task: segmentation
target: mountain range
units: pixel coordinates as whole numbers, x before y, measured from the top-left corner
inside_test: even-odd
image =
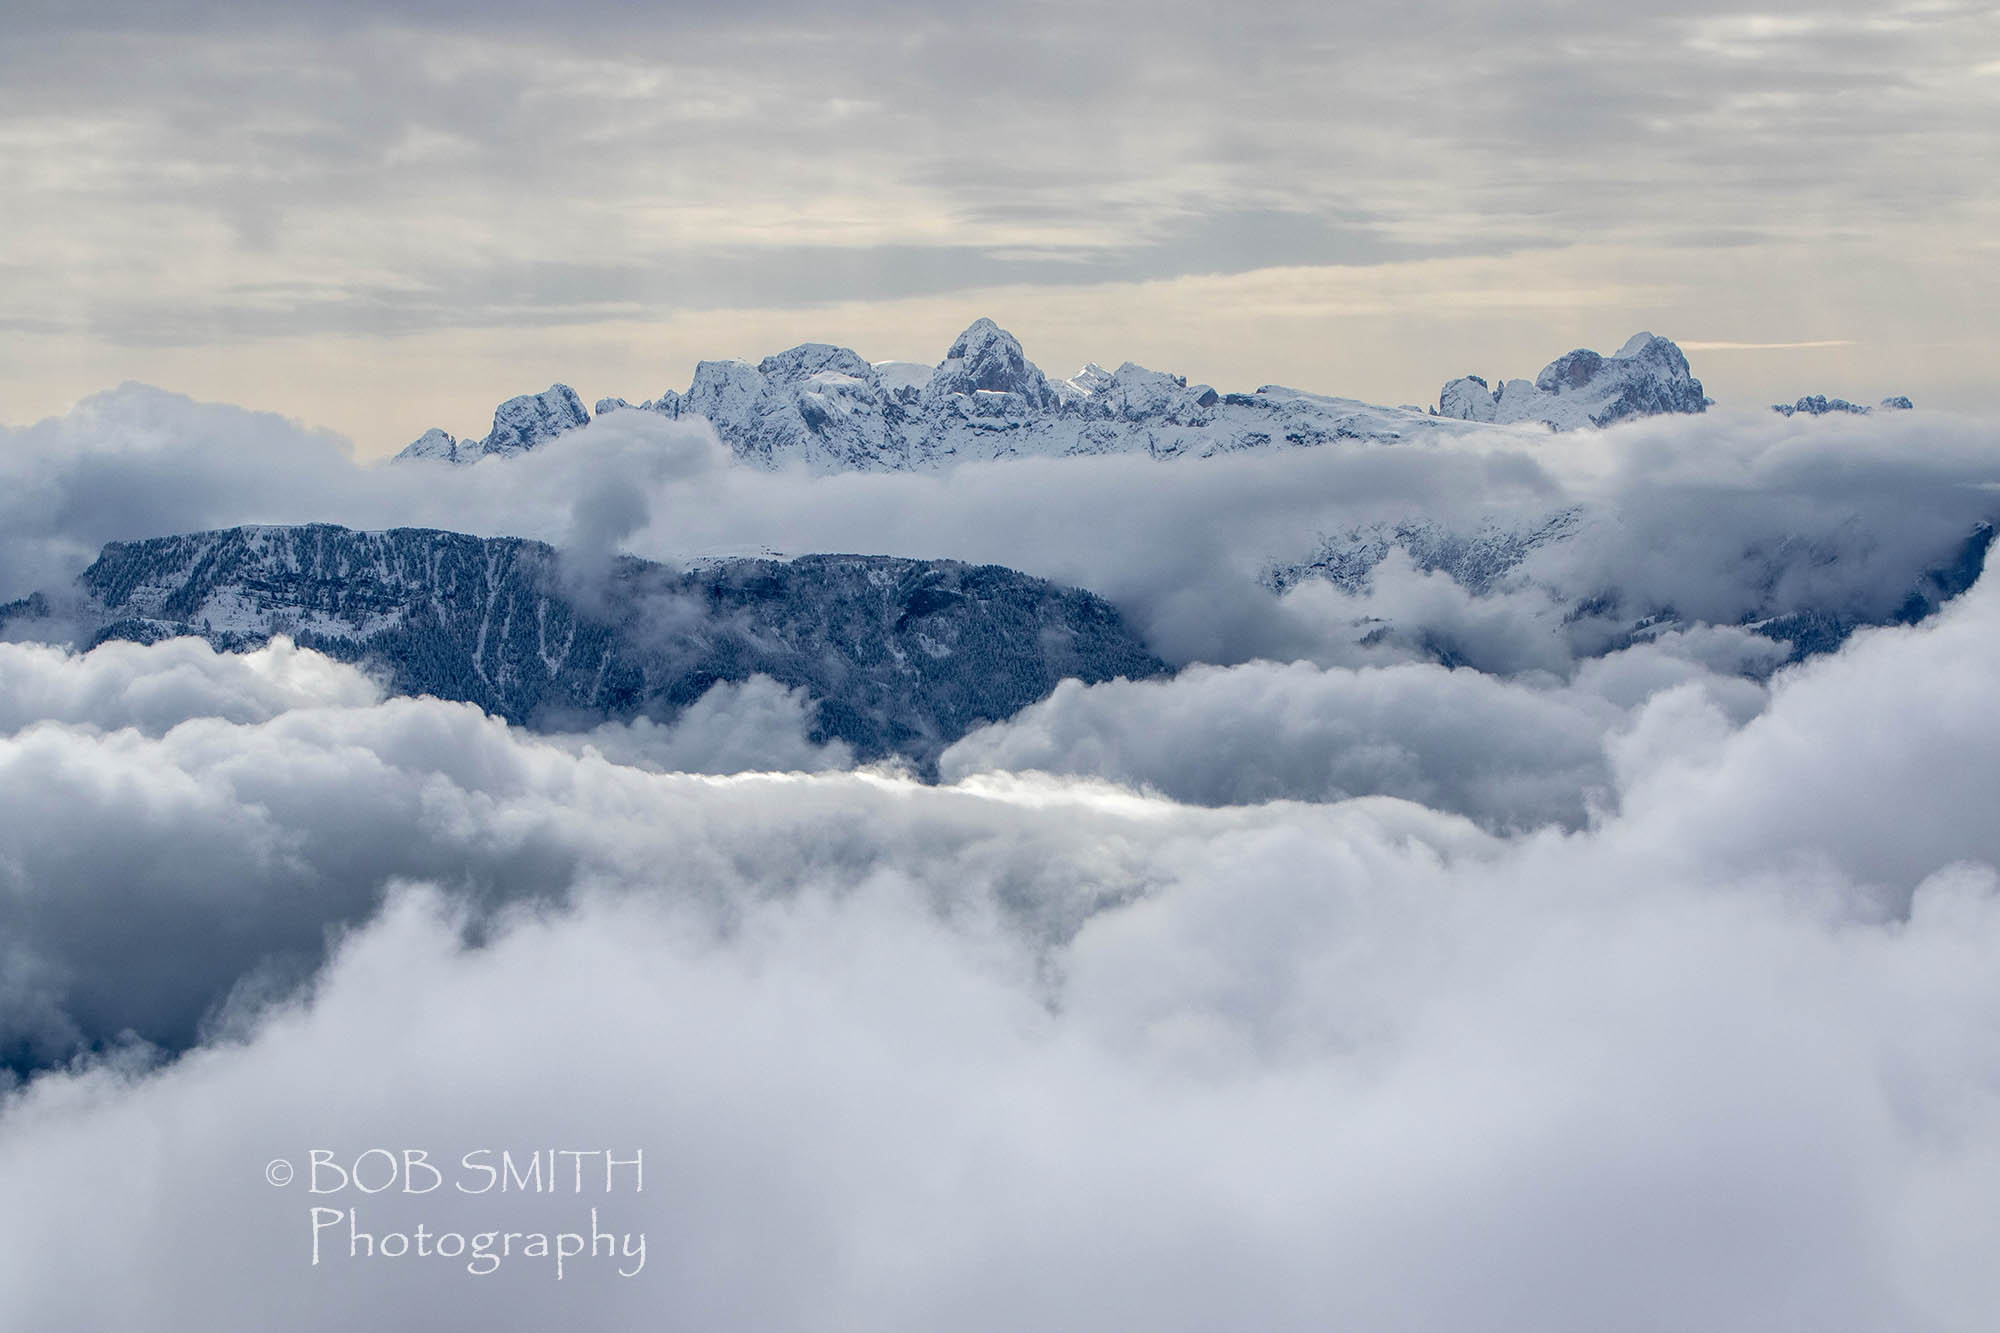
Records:
[[[764,468],[804,467],[815,472],[936,469],[974,460],[1128,453],[1173,460],[1270,447],[1307,447],[1342,441],[1390,443],[1508,427],[1564,430],[1604,426],[1644,414],[1702,412],[1710,403],[1679,348],[1669,340],[1642,332],[1611,357],[1581,348],[1552,361],[1534,380],[1510,379],[1494,389],[1476,375],[1449,382],[1433,408],[1387,407],[1267,384],[1251,393],[1228,393],[1128,362],[1111,371],[1092,363],[1069,379],[1052,379],[1027,358],[1019,340],[989,319],[979,319],[956,338],[936,367],[907,362],[869,362],[851,349],[823,343],[806,343],[753,363],[741,360],[702,360],[686,392],[669,391],[635,405],[616,397],[597,401],[595,415],[634,410],[709,421],[739,460]],[[573,389],[561,384],[502,403],[487,437],[468,441],[431,429],[397,457],[466,463],[536,447],[591,420]]]
[[[1416,570],[1445,575],[1474,597],[1485,598],[1508,587],[1537,589],[1549,595],[1570,650],[1580,658],[1607,654],[1698,623],[1668,602],[1650,601],[1608,581],[1564,589],[1533,573],[1529,562],[1539,555],[1557,555],[1590,537],[1592,528],[1617,525],[1617,515],[1572,504],[1526,522],[1454,528],[1424,517],[1379,524],[1322,538],[1318,553],[1306,562],[1268,567],[1261,581],[1280,594],[1310,579],[1323,579],[1348,593],[1364,593],[1391,551],[1402,550]],[[1862,551],[1841,552],[1811,538],[1779,538],[1765,550],[1747,549],[1738,557],[1737,582],[1757,595],[1735,624],[1782,647],[1767,665],[1793,663],[1837,649],[1859,628],[1920,623],[1977,581],[1996,536],[1995,519],[1982,519],[1920,560],[1889,563],[1874,594],[1815,586],[1809,572],[1860,558]],[[1371,625],[1367,643],[1398,643],[1412,654],[1449,666],[1470,665],[1489,671],[1495,666],[1467,653],[1446,623],[1382,621]],[[1858,524],[1845,537],[1863,549],[1869,541]]]
[[[1787,417],[1798,415],[1817,416],[1836,414],[1865,415],[1876,409],[1862,404],[1857,404],[1841,398],[1817,394],[1803,396],[1791,404],[1776,404],[1771,407],[1774,412]],[[1897,395],[1883,399],[1878,405],[1880,409],[1889,411],[1910,410],[1915,406],[1907,396]]]
[[[815,700],[812,741],[844,740],[864,760],[900,754],[925,771],[943,748],[979,724],[1004,718],[1048,694],[1061,679],[1146,678],[1166,671],[1110,604],[1095,596],[996,566],[857,555],[715,560],[680,569],[624,556],[585,568],[540,542],[417,529],[365,532],[314,524],[242,527],[109,544],[73,588],[0,606],[0,629],[80,644],[198,635],[220,650],[241,650],[281,633],[334,657],[371,666],[394,693],[468,701],[515,722],[554,730],[641,717],[667,721],[714,685],[764,675]]]
[[[1467,376],[1448,382],[1441,391],[1438,412],[1448,417],[1498,424],[1542,423],[1558,430],[1608,426],[1630,418],[1671,413],[1701,413],[1711,404],[1678,345],[1658,335],[1640,333],[1631,338],[1617,353],[1608,358],[1588,349],[1575,349],[1545,366],[1533,381],[1512,378],[1493,388],[1479,376]]]

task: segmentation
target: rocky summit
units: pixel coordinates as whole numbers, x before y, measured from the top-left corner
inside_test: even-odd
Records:
[[[1633,336],[1615,355],[1607,357],[1589,349],[1576,349],[1549,363],[1534,380],[1506,379],[1496,389],[1480,376],[1463,376],[1444,385],[1436,411],[1442,417],[1502,425],[1539,422],[1558,430],[1608,426],[1632,418],[1669,413],[1701,413],[1711,404],[1678,346],[1670,340],[1647,332]]]
[[[459,440],[438,427],[427,431],[398,454],[398,459],[435,459],[455,463],[470,463],[488,455],[507,456],[527,451],[565,432],[587,424],[590,418],[576,392],[567,385],[557,384],[541,394],[522,395],[505,401],[495,410],[491,431],[480,440]]]
[[[1102,598],[996,566],[859,555],[723,560],[680,569],[626,557],[582,567],[540,542],[417,529],[367,532],[317,525],[241,527],[108,545],[69,596],[40,596],[0,609],[0,624],[25,631],[59,601],[65,623],[83,644],[197,635],[224,650],[249,648],[283,632],[303,645],[375,668],[397,693],[469,701],[518,723],[563,730],[643,716],[666,722],[716,684],[762,674],[812,696],[817,740],[840,739],[864,759],[901,754],[926,771],[942,748],[978,725],[1008,717],[1070,676],[1090,682],[1157,675],[1166,669]]]

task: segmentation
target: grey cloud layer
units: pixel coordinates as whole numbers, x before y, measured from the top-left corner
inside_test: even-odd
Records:
[[[1983,422],[1925,414],[1846,421],[1728,418],[1656,422],[1495,452],[1449,448],[1315,449],[1168,466],[1133,457],[1006,463],[935,475],[777,475],[737,468],[705,429],[618,413],[540,450],[467,468],[357,467],[332,440],[263,416],[130,388],[6,440],[0,587],[55,589],[104,541],[232,523],[332,519],[367,528],[409,523],[545,537],[604,557],[621,544],[652,557],[779,549],[855,550],[1004,562],[1107,593],[1172,661],[1220,664],[1160,684],[1074,687],[954,749],[946,774],[1037,769],[1152,787],[1178,800],[1217,805],[1384,794],[1420,801],[1499,831],[1551,823],[1574,829],[1623,800],[1613,743],[1677,688],[1693,724],[1735,726],[1756,715],[1782,647],[1731,624],[1775,595],[1886,615],[1921,571],[1958,551],[1975,521],[1994,518],[2000,457]],[[320,762],[301,758],[251,795],[237,789],[229,756],[331,727],[485,736],[475,711],[376,702],[376,686],[303,653],[223,657],[184,643],[144,650],[114,645],[82,658],[21,646],[0,661],[11,695],[0,719],[16,732],[22,841],[11,863],[22,885],[65,885],[34,908],[75,959],[19,965],[57,995],[15,1039],[43,1052],[150,1020],[154,1040],[186,1041],[235,975],[273,954],[310,967],[324,922],[363,915],[387,877],[440,877],[504,899],[575,874],[577,849],[523,824],[506,847],[425,825],[421,757],[321,791],[305,784]],[[550,744],[646,770],[841,769],[852,756],[804,739],[810,700],[754,680],[719,688],[669,727],[614,727]],[[1552,513],[1578,514],[1571,539],[1531,551],[1519,571],[1479,594],[1394,552],[1359,588],[1308,578],[1278,596],[1261,582],[1270,563],[1307,558],[1328,535],[1419,517],[1458,528],[1537,521]],[[223,908],[241,915],[212,968],[86,961],[99,929],[135,948],[180,919]],[[1602,634],[1575,611],[1609,588],[1630,599],[1628,615],[1671,606],[1687,627],[1602,658]],[[141,800],[142,787],[98,783],[104,762],[164,762],[190,745],[218,766],[184,790]],[[154,862],[171,868],[152,911],[97,910],[95,894]],[[351,809],[352,826],[327,839],[284,823],[289,809]],[[88,835],[100,822],[152,832],[143,852]],[[1438,647],[1494,676],[1422,664]],[[172,851],[191,828],[209,829],[203,857]],[[99,795],[122,802],[91,818],[76,813]],[[78,745],[107,758],[77,769],[67,759]]]
[[[1662,690],[1692,685],[1740,720],[1762,707],[1763,689],[1738,675],[1712,674],[1676,635],[1587,663],[1572,686],[1540,687],[1428,664],[1349,668],[1255,662],[1232,668],[1190,667],[1172,681],[1062,684],[1050,698],[958,742],[940,760],[946,781],[981,772],[1031,770],[1101,777],[1206,805],[1391,795],[1465,815],[1492,829],[1529,828],[1552,823],[1577,827],[1614,798],[1605,741],[1631,723],[1632,712]],[[1769,660],[1782,650],[1736,630],[1751,652]]]
[[[1112,599],[1169,662],[1238,663],[1258,658],[1356,666],[1421,658],[1423,636],[1483,670],[1571,672],[1578,657],[1603,651],[1610,628],[1575,610],[1607,590],[1620,590],[1632,615],[1669,609],[1686,621],[1726,624],[1796,605],[1844,607],[1879,618],[1895,611],[1923,570],[1956,560],[1975,524],[1999,518],[2000,452],[1982,421],[1928,413],[1835,422],[1753,415],[1646,421],[1606,432],[1489,450],[1468,446],[1279,450],[1172,466],[1134,457],[1001,462],[934,475],[779,476],[736,467],[705,427],[619,412],[536,452],[461,469],[356,466],[333,439],[263,416],[135,388],[93,399],[68,416],[0,437],[0,597],[53,587],[84,566],[103,542],[250,522],[333,521],[360,528],[414,525],[600,546],[621,540],[632,553],[664,560],[719,553],[841,551],[992,562],[1084,587]],[[1533,526],[1572,509],[1582,514],[1574,537],[1530,552],[1518,572],[1484,596],[1393,559],[1359,590],[1308,579],[1278,598],[1261,586],[1271,566],[1310,561],[1326,542],[1420,518],[1459,532]],[[1370,645],[1371,619],[1403,626],[1410,635]]]
[[[608,1329],[661,1319],[709,1328],[1327,1327],[1594,1330],[1642,1315],[1658,1328],[1980,1331],[1996,1301],[1989,1249],[2000,928],[2000,702],[1992,669],[2000,584],[1988,577],[1921,626],[1859,632],[1843,650],[1764,677],[1783,650],[1730,621],[1778,596],[1886,611],[1993,511],[2000,461],[1988,422],[1923,412],[1828,422],[1719,414],[1502,448],[1321,448],[1174,465],[1127,457],[969,466],[948,474],[808,476],[742,470],[701,427],[620,413],[526,455],[463,468],[359,467],[330,436],[133,386],[0,442],[0,585],[56,586],[106,540],[245,521],[423,523],[673,557],[775,546],[995,559],[1104,591],[1186,669],[1167,683],[1070,688],[951,751],[945,786],[926,786],[804,739],[810,701],[762,680],[718,688],[675,721],[545,738],[438,700],[386,699],[366,675],[282,643],[239,657],[191,644],[0,647],[0,1047],[25,1082],[0,1099],[0,1279],[12,1315],[37,1326],[239,1329],[289,1299],[302,1329],[405,1323]],[[455,1155],[480,1146],[644,1146],[648,1192],[597,1200],[607,1225],[649,1233],[648,1270],[633,1280],[515,1265],[485,1280],[438,1261],[309,1266],[308,1196],[259,1178],[269,1159],[393,1144]],[[1559,516],[1570,530],[1479,594],[1397,551],[1360,582],[1267,586],[1268,569],[1419,516],[1466,532]],[[374,1230],[576,1228],[589,1198],[346,1197]],[[1610,586],[1678,609],[1680,628],[1608,655],[1570,610]],[[1416,661],[1425,638],[1489,674]]]
[[[16,260],[11,318],[19,328],[83,328],[112,341],[186,343],[238,336],[573,322],[642,313],[960,290],[979,285],[1146,278],[1294,263],[1335,264],[1612,239],[1652,246],[1729,235],[1792,244],[1841,235],[1880,235],[1886,262],[1917,198],[1930,225],[1957,219],[1972,237],[1994,194],[1974,165],[1990,152],[1995,81],[1974,71],[2000,55],[2000,31],[1981,7],[1828,4],[1762,17],[1710,6],[1661,11],[1597,5],[1262,6],[1219,23],[1208,6],[863,6],[833,20],[810,7],[586,7],[550,24],[522,8],[191,5],[79,22],[67,8],[29,7],[3,60],[0,153],[16,186],[1,248]]]
[[[313,1283],[299,1327],[475,1319],[500,1327],[614,1328],[641,1318],[721,1328],[1124,1326],[1598,1329],[1608,1323],[1752,1330],[1801,1315],[1824,1330],[1979,1329],[1998,1294],[1983,1262],[2000,1107],[1989,1081],[2000,995],[1989,960],[2000,943],[1994,673],[2000,587],[1989,578],[1929,626],[1880,631],[1775,682],[1761,713],[1733,719],[1699,682],[1660,689],[1612,738],[1608,763],[1623,809],[1584,832],[1499,838],[1400,800],[1202,810],[1084,782],[993,776],[945,790],[874,774],[695,779],[569,753],[441,703],[310,703],[325,681],[271,717],[194,719],[154,735],[42,723],[1,744],[11,788],[60,792],[15,829],[90,828],[62,845],[155,868],[187,857],[187,900],[257,865],[286,868],[264,917],[321,922],[337,888],[414,872],[441,850],[455,890],[396,890],[307,993],[261,1013],[252,987],[218,1028],[229,1036],[153,1073],[114,1063],[38,1078],[0,1118],[0,1279],[23,1320],[214,1330],[253,1326],[265,1296]],[[608,1223],[649,1232],[649,1270],[634,1281],[515,1267],[491,1282],[412,1262],[308,1267],[307,1196],[263,1184],[262,1163],[316,1146],[469,1147],[644,1144],[648,1192],[598,1201]],[[588,1199],[348,1198],[375,1228],[577,1225]],[[179,882],[89,871],[63,884],[42,864],[27,881],[68,914],[147,919]],[[60,963],[61,914],[7,936]],[[520,911],[465,879],[511,876]],[[1503,740],[1504,717],[1469,711],[1467,729]],[[103,672],[104,666],[37,658],[45,675]],[[1410,676],[1450,708],[1451,676]],[[95,947],[145,951],[95,922]]]
[[[369,912],[383,883],[397,875],[435,878],[497,902],[563,891],[593,859],[586,840],[555,836],[545,820],[565,798],[545,790],[546,809],[508,830],[464,809],[451,816],[441,783],[470,793],[500,771],[486,766],[518,748],[498,722],[465,705],[382,700],[380,688],[359,671],[280,640],[249,654],[217,654],[197,640],[104,645],[84,655],[36,644],[0,644],[0,782],[11,830],[0,841],[8,899],[0,977],[0,1054],[31,1067],[130,1030],[145,1041],[183,1047],[223,1012],[233,986],[253,1000],[267,987],[287,985],[319,962],[324,930]],[[715,687],[671,724],[608,725],[543,743],[546,763],[565,753],[587,773],[615,764],[629,772],[809,771],[852,766],[847,747],[807,742],[807,700],[762,677]],[[518,788],[505,781],[473,798],[474,806]]]

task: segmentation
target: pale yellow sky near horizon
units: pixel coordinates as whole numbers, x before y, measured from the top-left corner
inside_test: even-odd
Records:
[[[564,381],[584,396],[641,399],[686,386],[698,359],[736,356],[753,360],[805,340],[844,343],[872,360],[936,361],[959,329],[984,314],[1010,328],[1045,372],[1067,376],[1092,359],[1112,366],[1126,359],[1235,391],[1273,383],[1382,403],[1432,404],[1442,382],[1459,374],[1530,377],[1547,361],[1577,345],[1610,352],[1641,328],[1680,340],[1709,392],[1724,407],[1755,406],[1821,391],[1868,402],[1903,392],[1927,406],[1967,410],[1982,404],[1956,381],[1960,360],[2000,336],[2000,284],[1959,282],[1956,269],[1913,253],[1894,290],[1933,286],[1932,306],[1956,299],[1959,340],[1942,346],[1870,292],[1822,279],[1842,258],[1820,247],[1788,254],[1755,247],[1683,254],[1583,246],[1566,249],[1364,266],[1263,269],[1237,275],[1067,286],[1014,286],[891,300],[682,313],[656,321],[614,320],[545,327],[435,330],[392,336],[273,336],[211,345],[136,347],[70,338],[0,334],[0,421],[22,427],[127,380],[285,416],[345,436],[363,459],[390,454],[431,426],[477,437],[500,400]]]
[[[760,357],[806,340],[843,343],[871,359],[938,360],[953,335],[981,315],[1008,326],[1047,373],[1130,360],[1232,391],[1271,382],[1379,402],[1428,404],[1455,375],[1526,376],[1578,345],[1611,351],[1642,328],[1683,342],[1712,397],[1731,407],[1819,393],[1965,409],[1989,398],[2000,308],[2000,9],[1972,0],[1806,0],[1754,9],[1708,0],[1674,6],[1269,0],[1228,13],[1188,0],[1053,5],[1004,0],[969,9],[859,0],[836,13],[796,0],[635,7],[621,0],[577,0],[561,12],[451,0],[264,5],[232,0],[90,6],[16,0],[0,57],[0,423],[27,424],[127,380],[278,413],[346,435],[364,458],[390,453],[430,427],[483,435],[496,402],[565,381],[588,400],[685,388],[700,358]]]

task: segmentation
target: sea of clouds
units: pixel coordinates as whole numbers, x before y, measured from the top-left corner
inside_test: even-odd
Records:
[[[772,548],[991,559],[1110,596],[1180,673],[1160,682],[1076,685],[951,747],[936,785],[807,741],[812,700],[763,680],[721,686],[676,719],[541,736],[440,700],[388,698],[367,674],[283,642],[232,656],[197,643],[0,646],[0,1035],[19,1078],[0,1112],[0,1289],[21,1328],[204,1330],[363,1327],[870,1329],[1983,1329],[2000,1300],[2000,968],[2000,583],[1986,578],[1921,625],[1861,630],[1838,652],[1798,664],[1733,622],[1779,595],[1885,614],[2000,507],[2000,442],[1985,422],[1921,413],[1834,423],[1715,417],[1483,447],[1331,448],[1172,465],[1120,458],[982,465],[933,476],[775,476],[738,468],[702,430],[620,413],[527,457],[462,469],[357,466],[337,441],[269,418],[128,388],[0,441],[0,596],[60,586],[106,541],[243,522],[414,523],[669,558]],[[486,1147],[644,1149],[645,1190],[594,1196],[327,1195],[375,1227],[557,1229],[597,1205],[608,1228],[648,1236],[639,1276],[512,1263],[485,1277],[436,1259],[312,1257],[307,1180],[269,1184],[266,1162],[414,1146],[444,1161]],[[1394,556],[1359,590],[1311,579],[1279,595],[1266,576],[1347,532],[1418,517],[1469,529],[1578,511],[1583,527],[1483,596]],[[1608,653],[1577,631],[1574,604],[1607,587],[1675,609],[1672,631]],[[1361,631],[1384,622],[1450,638],[1456,669]]]
[[[1135,456],[1003,461],[923,474],[775,474],[737,465],[704,424],[618,411],[538,451],[470,466],[357,464],[343,440],[275,418],[128,384],[36,426],[0,433],[0,599],[59,586],[92,560],[103,543],[247,523],[331,522],[370,529],[404,525],[537,538],[573,549],[586,567],[619,550],[659,560],[721,554],[849,552],[992,562],[1090,589],[1114,601],[1168,661],[1234,664],[1258,658],[1352,664],[1420,655],[1361,646],[1352,622],[1371,617],[1425,625],[1463,661],[1494,671],[1568,670],[1575,657],[1604,647],[1562,618],[1607,587],[1690,620],[1727,625],[1773,601],[1824,601],[1879,615],[1899,604],[1917,571],[1951,560],[1974,525],[2000,516],[2000,452],[1989,421],[1926,411],[1850,419],[1783,418],[1768,412],[1651,418],[1610,431],[1548,436],[1503,431],[1459,443],[1255,450],[1182,467]],[[1271,570],[1310,560],[1332,540],[1418,517],[1456,531],[1531,528],[1565,513],[1576,517],[1574,537],[1531,553],[1525,582],[1475,598],[1450,579],[1391,569],[1358,594],[1312,579],[1281,599],[1264,595]]]

